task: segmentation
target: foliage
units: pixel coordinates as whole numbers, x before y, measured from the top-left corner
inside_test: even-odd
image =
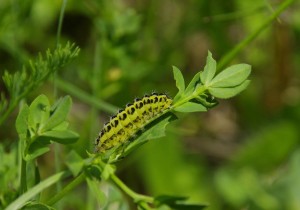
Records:
[[[66,118],[71,106],[71,98],[67,96],[59,100],[51,107],[48,98],[44,95],[39,96],[29,105],[23,105],[16,120],[16,128],[19,135],[21,157],[21,179],[19,193],[25,193],[10,204],[7,208],[8,210],[27,206],[24,208],[40,208],[51,209],[50,206],[63,197],[82,177],[86,177],[87,184],[98,200],[99,206],[105,206],[106,200],[99,189],[94,187],[97,180],[106,179],[111,179],[123,190],[128,194],[141,209],[152,209],[147,203],[150,203],[158,208],[165,205],[173,209],[202,209],[206,205],[188,204],[183,202],[187,198],[170,196],[162,196],[155,198],[140,195],[134,192],[125,185],[114,175],[115,171],[114,167],[109,165],[123,158],[138,147],[150,140],[164,136],[165,134],[166,125],[172,120],[176,119],[173,114],[166,115],[171,111],[180,112],[184,112],[199,111],[195,106],[201,107],[201,112],[206,110],[212,105],[205,100],[214,96],[209,93],[214,86],[220,87],[220,93],[222,96],[222,88],[231,89],[231,97],[241,92],[235,88],[245,82],[250,73],[250,66],[241,64],[226,69],[215,77],[216,67],[215,62],[210,52],[207,59],[207,64],[203,72],[198,73],[185,90],[185,82],[180,70],[174,67],[174,77],[179,91],[173,104],[170,108],[164,111],[164,115],[158,118],[154,118],[145,126],[140,135],[124,148],[117,147],[105,153],[99,159],[98,155],[90,155],[92,158],[85,163],[77,154],[72,151],[69,155],[67,165],[74,176],[78,176],[73,182],[49,201],[45,204],[32,202],[26,203],[33,197],[55,182],[64,177],[64,174],[61,172],[41,182],[27,191],[28,186],[26,178],[27,169],[26,165],[45,153],[49,151],[49,143],[54,142],[65,144],[72,144],[78,139],[78,135],[74,132],[67,129],[68,125]],[[92,167],[100,171],[97,173],[87,170]],[[204,80],[204,75],[211,75],[209,80]],[[39,175],[34,178],[38,179]],[[238,73],[231,73],[235,71]]]
[[[263,1],[166,1],[83,1],[73,0],[58,2],[50,0],[40,1],[11,1],[5,0],[0,2],[0,73],[3,79],[0,83],[0,209],[140,209],[268,209],[280,209],[295,210],[300,208],[299,199],[299,112],[299,62],[297,58],[300,32],[298,12],[299,2],[292,0],[285,0],[281,2]],[[154,118],[126,144],[108,151],[105,155],[93,154],[93,143],[108,113],[113,114],[135,96],[141,96],[152,91],[166,94],[174,99],[171,107],[158,118]],[[253,67],[250,86],[248,78],[251,70],[249,65],[235,63],[249,63]],[[169,70],[172,65],[175,85]],[[218,63],[213,58],[208,49],[212,52]]]
[[[10,114],[20,101],[22,99],[27,96],[30,92],[39,87],[40,84],[46,80],[49,76],[68,63],[77,56],[79,52],[79,48],[74,45],[67,44],[65,47],[60,46],[53,52],[48,50],[44,59],[40,53],[38,58],[34,61],[29,61],[29,64],[26,66],[24,65],[21,71],[11,74],[6,71],[3,76],[3,80],[8,92],[10,96],[10,100],[8,102],[4,97],[4,93],[1,93],[0,114],[0,125],[4,122],[8,115]]]

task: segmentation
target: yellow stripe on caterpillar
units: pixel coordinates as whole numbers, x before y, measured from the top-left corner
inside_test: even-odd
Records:
[[[111,117],[110,121],[104,124],[103,128],[100,132],[98,137],[96,140],[96,147],[95,151],[102,153],[108,150],[121,145],[128,141],[131,138],[154,118],[159,117],[165,110],[170,108],[172,101],[167,95],[154,93],[150,95],[145,95],[142,99],[136,98],[133,104],[127,104],[125,110],[120,110],[115,116]]]

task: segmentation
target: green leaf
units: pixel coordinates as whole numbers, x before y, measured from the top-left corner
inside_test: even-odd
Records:
[[[35,141],[30,145],[28,151],[24,154],[26,154],[24,158],[27,162],[28,161],[32,160],[51,150],[49,149],[48,145],[49,143],[39,141]]]
[[[217,88],[228,87],[232,87],[237,86],[244,82],[247,79],[251,72],[251,66],[247,64],[236,64],[238,65],[234,65],[227,68],[220,73],[210,82],[209,87]]]
[[[29,108],[27,104],[24,104],[19,112],[19,113],[16,120],[16,129],[18,133],[21,140],[25,140],[27,135],[28,124]]]
[[[77,154],[73,149],[67,156],[65,162],[68,167],[72,173],[74,177],[78,175],[82,170],[82,167],[83,169],[85,163],[81,156]]]
[[[143,132],[130,144],[126,147],[123,155],[124,157],[130,153],[132,151],[148,141],[153,139],[160,138],[164,136],[165,136],[165,130],[168,123],[178,118],[172,113],[166,113],[168,114],[164,115],[157,119],[153,121],[153,122],[146,126],[144,131],[140,131]]]
[[[222,99],[225,99],[230,98],[238,94],[244,90],[246,89],[250,82],[250,80],[246,80],[241,84],[237,86],[233,87],[221,88],[213,88],[211,87],[208,89],[209,93],[215,97]]]
[[[54,130],[50,131],[47,131],[41,134],[40,137],[41,137],[45,140],[49,140],[63,144],[70,144],[74,143],[78,140],[79,136],[78,134],[70,130]],[[37,139],[36,141],[38,141]]]
[[[203,204],[189,204],[184,202],[189,198],[180,196],[160,195],[162,196],[159,196],[155,197],[155,203],[157,207],[164,205],[171,207],[171,209],[176,210],[201,210],[207,207],[207,205]]]
[[[104,192],[100,189],[99,182],[99,181],[94,178],[87,177],[86,181],[87,181],[88,186],[90,190],[96,199],[98,203],[98,208],[102,209],[106,204],[107,202],[107,198]]]
[[[32,202],[29,203],[21,209],[24,210],[55,210],[54,208],[49,206],[42,203]]]
[[[180,106],[175,108],[174,110],[178,112],[203,112],[207,111],[207,108],[201,104],[199,103],[191,102],[187,102],[185,103]]]
[[[181,72],[177,67],[173,66],[173,72],[174,78],[176,82],[176,86],[178,89],[180,93],[184,92],[185,88],[185,82],[183,76]]]
[[[50,104],[48,99],[44,94],[40,95],[33,101],[29,107],[28,125],[37,133],[39,129],[40,126],[49,118],[50,112]]]
[[[65,121],[64,121],[63,122],[56,126],[57,127],[52,128],[52,130],[67,130],[69,125],[69,122]]]
[[[200,83],[200,73],[202,72],[198,72],[193,78],[187,87],[185,91],[185,95],[191,95],[194,91],[197,86],[198,83]]]
[[[59,102],[58,103],[54,105],[54,109],[53,112],[50,117],[44,125],[42,126],[41,131],[45,131],[50,130],[55,127],[64,122],[68,114],[72,104],[72,101],[70,96],[65,96],[63,99],[59,100]]]
[[[200,77],[201,81],[204,85],[208,85],[215,75],[216,71],[216,62],[212,57],[212,56],[211,52],[208,52],[207,60],[206,61],[206,65],[203,72],[201,72]]]
[[[7,210],[14,210],[19,209],[25,205],[27,201],[28,201],[41,192],[45,189],[61,180],[68,175],[66,172],[60,172],[50,177],[36,185],[30,189],[25,193],[20,196],[9,205],[6,209]]]
[[[176,86],[178,89],[179,90],[177,94],[174,98],[175,102],[177,99],[178,98],[180,98],[184,92],[185,88],[185,83],[184,78],[181,72],[177,67],[173,66],[173,72],[174,78],[176,82]]]

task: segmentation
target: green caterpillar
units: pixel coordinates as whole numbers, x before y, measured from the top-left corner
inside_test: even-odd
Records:
[[[103,128],[100,132],[98,137],[96,140],[96,146],[95,151],[98,152],[103,153],[108,150],[119,146],[128,141],[132,137],[141,129],[153,118],[159,117],[165,110],[170,108],[172,101],[166,94],[160,94],[154,93],[149,96],[145,95],[142,99],[136,98],[133,104],[127,104],[125,110],[120,110],[115,116],[111,117],[110,121],[104,124]]]

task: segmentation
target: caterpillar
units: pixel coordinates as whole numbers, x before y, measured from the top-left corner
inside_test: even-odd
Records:
[[[150,95],[145,95],[142,99],[136,98],[132,104],[127,104],[124,110],[119,110],[117,114],[111,117],[109,121],[105,123],[96,140],[95,147],[96,145],[95,152],[103,153],[106,151],[119,146],[128,141],[140,130],[152,120],[162,115],[164,111],[170,108],[172,101],[166,94],[161,94],[153,93]]]

